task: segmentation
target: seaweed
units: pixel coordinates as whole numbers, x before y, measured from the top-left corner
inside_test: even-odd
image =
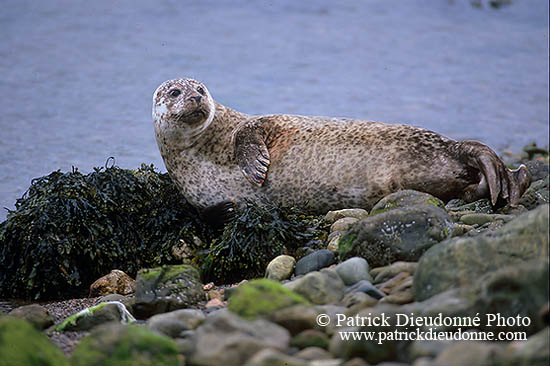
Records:
[[[208,235],[207,229],[201,226],[195,210],[186,202],[168,176],[157,172],[152,165],[143,165],[137,170],[122,169],[116,166],[93,169],[91,173],[84,175],[74,168],[72,172],[64,173],[56,171],[46,176],[33,180],[29,189],[15,204],[15,210],[9,212],[6,220],[0,226],[0,296],[33,299],[64,298],[83,295],[94,280],[116,268],[134,276],[140,268],[175,262],[171,250],[183,238],[192,243],[191,237]]]

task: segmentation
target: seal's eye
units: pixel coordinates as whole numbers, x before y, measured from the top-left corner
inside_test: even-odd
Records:
[[[169,92],[169,96],[174,97],[174,98],[179,96],[181,93],[182,92],[178,89],[174,89]]]
[[[198,87],[197,90],[200,94],[204,96],[205,94],[205,92],[203,88],[202,87]]]

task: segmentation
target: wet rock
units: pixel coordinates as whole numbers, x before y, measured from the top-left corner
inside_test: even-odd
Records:
[[[315,304],[322,304],[337,303],[343,298],[345,286],[342,280],[335,271],[327,270],[323,270],[319,272],[311,272],[302,277],[287,283],[284,285],[305,298]]]
[[[359,292],[368,294],[370,296],[376,299],[380,299],[384,297],[385,295],[384,293],[377,288],[369,281],[365,280],[362,280],[347,288],[345,292],[346,294],[349,293]]]
[[[328,349],[329,339],[326,333],[313,329],[309,329],[301,332],[293,337],[290,341],[290,346],[295,347],[299,349],[303,349],[309,347],[316,347],[324,349]]]
[[[418,205],[425,205],[438,207],[445,210],[445,204],[439,199],[429,194],[412,190],[401,190],[391,194],[381,199],[372,209],[370,215],[373,216],[393,209],[413,206]]]
[[[96,297],[105,296],[111,294],[129,295],[134,292],[135,288],[135,282],[132,278],[122,271],[114,269],[108,274],[100,278],[93,283],[90,287],[89,297]]]
[[[228,309],[232,312],[239,315],[244,318],[253,319],[263,316],[267,316],[280,309],[299,304],[308,304],[308,301],[297,292],[292,291],[278,282],[266,279],[257,279],[239,286],[231,296],[229,300]]]
[[[330,211],[325,215],[324,220],[327,223],[332,224],[338,220],[347,217],[355,218],[359,220],[366,218],[368,216],[368,212],[363,209],[355,208],[357,209],[345,209],[333,211]]]
[[[361,309],[367,307],[372,307],[378,303],[378,299],[371,296],[363,292],[353,292],[345,295],[343,299],[341,300],[340,305],[347,307],[345,308],[350,308],[350,311],[355,313]]]
[[[374,278],[374,283],[376,284],[381,283],[390,279],[403,272],[408,273],[413,276],[419,263],[415,262],[407,262],[399,261],[395,262],[388,266],[378,267],[371,270],[370,273]]]
[[[345,217],[338,220],[331,225],[330,232],[342,231],[346,231],[351,225],[359,221],[359,219],[352,217]]]
[[[435,206],[423,205],[392,209],[367,218],[352,227],[340,241],[339,254],[341,259],[357,256],[363,257],[373,266],[382,266],[398,261],[417,261],[423,253],[435,244],[451,236],[453,224],[451,219],[445,211]]]
[[[305,256],[297,261],[295,269],[295,275],[298,276],[327,267],[331,265],[335,262],[335,257],[333,253],[328,250],[324,249],[322,250],[318,250],[312,253]]]
[[[519,203],[524,206],[528,209],[533,209],[540,205],[550,203],[550,190],[549,192],[550,184],[550,179],[548,175],[544,180],[541,180],[533,182],[520,199]]]
[[[192,345],[185,354],[189,364],[194,365],[244,365],[251,357],[264,348],[272,348],[284,352],[288,347],[290,336],[287,330],[266,320],[260,319],[253,321],[247,321],[228,311],[221,310],[209,317],[198,327],[190,338]]]
[[[550,172],[550,165],[546,162],[538,160],[531,160],[525,163],[525,164],[531,176],[531,181],[533,182],[544,179],[549,176]]]
[[[334,232],[330,233],[327,239],[327,250],[331,251],[332,253],[336,255],[338,254],[339,246],[340,239],[344,236],[344,232],[336,231],[338,232]]]
[[[89,330],[104,323],[113,322],[119,322],[130,323],[135,321],[134,317],[130,314],[123,304],[119,302],[106,302],[85,309],[77,313],[72,315],[56,326],[55,330],[59,332],[72,331],[82,331]]]
[[[412,283],[412,278],[410,274],[406,272],[403,272],[399,273],[395,276],[379,285],[378,288],[383,292],[387,294],[389,294],[393,292],[395,288],[396,288],[402,285],[405,281],[410,281],[408,286],[409,288]]]
[[[502,347],[494,343],[484,342],[463,341],[461,342],[457,342],[447,347],[439,354],[435,360],[435,365],[486,365],[499,364],[500,356],[502,352]]]
[[[253,356],[244,366],[307,366],[310,364],[306,361],[296,357],[291,356],[274,349],[268,348],[260,351]]]
[[[152,315],[195,306],[200,302],[205,300],[205,296],[202,288],[198,271],[190,265],[178,265],[174,266],[166,266],[149,269],[139,270],[136,281],[136,302],[133,308],[138,317],[146,318]]]
[[[545,327],[544,329],[528,338],[527,341],[515,341],[510,343],[507,348],[505,353],[502,358],[502,365],[548,365],[550,362],[550,348],[548,347],[550,336],[550,327]]]
[[[324,349],[317,347],[307,347],[296,353],[295,356],[296,357],[306,360],[325,360],[330,359],[333,357],[332,356],[329,352]]]
[[[46,336],[41,333],[32,325],[24,320],[9,316],[0,316],[0,364],[4,365],[55,366],[67,366],[70,364],[59,348],[50,342]]]
[[[334,267],[334,271],[338,274],[343,281],[346,286],[352,285],[356,283],[361,280],[373,281],[369,273],[369,266],[367,262],[364,258],[357,257],[353,257],[341,263]]]
[[[455,237],[462,236],[470,231],[474,229],[474,227],[470,225],[460,224],[454,224],[453,227],[453,232],[452,237]]]
[[[81,340],[71,355],[71,365],[76,366],[126,365],[153,365],[180,366],[183,360],[178,353],[178,347],[172,339],[151,331],[146,326],[130,325],[125,326],[120,324],[112,323],[97,328],[94,332]]]
[[[507,266],[512,266],[534,258],[547,257],[549,252],[548,204],[527,213],[508,223],[498,231],[469,238],[455,238],[432,247],[422,256],[414,276],[413,291],[416,299],[420,301],[452,287],[463,286],[473,283],[485,273]]]
[[[21,306],[9,312],[8,315],[25,320],[32,324],[36,329],[41,330],[45,329],[54,324],[54,319],[45,308],[37,304],[32,304],[30,305]]]
[[[311,306],[301,305],[295,305],[293,306],[281,309],[274,312],[269,316],[269,320],[283,327],[289,331],[291,335],[295,335],[305,330],[318,328],[316,320],[321,311]]]
[[[280,281],[290,278],[293,272],[296,261],[293,257],[286,255],[280,255],[273,259],[268,265],[266,271],[266,278],[271,280]]]
[[[500,220],[504,222],[508,222],[514,219],[516,217],[511,215],[490,214],[476,213],[471,214],[465,214],[460,217],[460,222],[467,225],[478,225],[480,226],[498,220]]]
[[[194,309],[183,309],[155,315],[148,319],[146,324],[150,329],[176,339],[183,331],[190,330],[197,328],[200,324],[206,318],[202,311]]]

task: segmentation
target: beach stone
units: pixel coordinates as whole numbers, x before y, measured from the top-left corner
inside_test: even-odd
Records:
[[[343,299],[341,300],[340,305],[344,306],[347,308],[353,308],[349,310],[352,312],[354,311],[356,312],[363,308],[368,307],[372,307],[378,303],[378,299],[375,298],[363,292],[352,292],[345,295]]]
[[[399,261],[391,264],[391,265],[380,267],[375,268],[370,271],[370,275],[374,277],[373,283],[378,284],[388,280],[403,272],[408,273],[413,276],[419,263],[415,262],[409,262]]]
[[[72,315],[56,326],[55,330],[59,332],[72,331],[84,331],[89,330],[99,325],[110,322],[132,322],[134,320],[131,314],[124,312],[127,311],[122,303],[110,302],[112,303],[102,303],[88,308],[81,312]]]
[[[285,280],[290,278],[293,272],[296,261],[292,256],[284,255],[280,255],[273,259],[268,265],[266,271],[266,278],[271,280],[280,281]]]
[[[387,294],[393,293],[395,290],[399,290],[399,288],[403,286],[410,287],[413,279],[409,273],[405,272],[401,272],[392,278],[378,285],[378,288],[383,292]]]
[[[307,329],[317,329],[318,327],[316,320],[321,311],[311,306],[303,305],[295,305],[293,306],[284,308],[276,311],[271,314],[268,319],[273,322],[287,329],[293,336]]]
[[[276,311],[283,308],[299,304],[310,304],[307,300],[299,294],[282,285],[278,282],[266,279],[257,279],[238,286],[229,299],[228,309],[232,312],[246,319],[254,319],[263,316],[267,316]]]
[[[290,337],[289,331],[280,326],[263,319],[248,321],[243,319],[229,311],[221,310],[210,316],[198,327],[190,338],[193,345],[185,355],[190,365],[244,365],[251,357],[264,348],[272,348],[283,352],[287,350]]]
[[[455,223],[453,226],[453,232],[452,237],[455,237],[462,236],[470,231],[474,229],[474,227],[470,225],[461,224]]]
[[[100,278],[90,285],[89,297],[98,297],[113,294],[128,295],[134,292],[135,288],[135,281],[123,271],[114,269],[108,274]]]
[[[197,306],[199,302],[205,301],[205,296],[199,273],[195,268],[189,265],[175,265],[139,270],[136,281],[136,290],[135,294],[136,302],[133,307],[135,315],[141,318],[146,318],[152,315],[190,307]]]
[[[324,349],[328,349],[329,339],[328,335],[323,332],[319,330],[311,329],[307,329],[294,336],[290,341],[290,346],[295,347],[299,349],[303,349],[309,347],[316,347]]]
[[[31,323],[11,316],[0,316],[0,365],[43,366],[67,366],[70,364],[59,348],[49,341],[47,337],[36,329]]]
[[[428,205],[416,205],[409,207],[392,209],[367,218],[352,227],[340,241],[339,248],[339,253],[341,260],[354,256],[358,256],[366,259],[371,266],[383,266],[398,261],[417,261],[422,254],[432,246],[451,236],[453,223],[449,215],[439,207]]]
[[[286,354],[277,350],[268,348],[262,350],[257,353],[250,359],[248,361],[244,366],[309,366],[309,363],[305,360],[292,356]]]
[[[346,231],[350,226],[359,221],[359,219],[352,217],[345,217],[338,220],[331,225],[330,232],[342,231]]]
[[[468,365],[488,365],[499,364],[499,360],[503,350],[500,346],[494,343],[486,342],[460,341],[462,342],[456,342],[449,346],[443,349],[441,353],[435,358],[435,365],[457,366]]]
[[[337,303],[341,300],[344,294],[345,285],[336,272],[326,269],[319,272],[311,272],[300,278],[294,280],[285,284],[286,287],[297,293],[314,304],[323,305],[321,304]]]
[[[453,341],[449,340],[439,340],[414,340],[411,344],[409,348],[409,360],[415,360],[419,358],[424,357],[434,358],[438,356],[443,350],[454,343]]]
[[[373,281],[369,273],[369,266],[367,262],[364,258],[356,257],[352,257],[334,267],[334,271],[338,274],[343,281],[346,286],[352,285],[356,283],[361,280]]]
[[[295,354],[295,358],[296,357],[306,360],[325,360],[332,359],[332,355],[326,350],[322,348],[316,347],[308,347],[301,350]]]
[[[516,341],[512,342],[507,346],[506,351],[502,358],[502,364],[505,365],[546,365],[550,364],[550,349],[549,345],[550,333],[550,328],[547,326],[542,330],[528,338],[527,341]]]
[[[457,212],[478,213],[483,213],[490,214],[494,213],[492,205],[489,199],[485,198],[476,201],[456,206],[450,205],[446,205],[446,209],[451,212]]]
[[[321,249],[314,252],[305,256],[296,262],[295,275],[298,276],[306,274],[313,271],[317,271],[323,268],[327,267],[331,265],[335,262],[335,258],[334,254],[330,251],[325,249]]]
[[[410,303],[414,301],[414,296],[411,288],[407,288],[399,291],[392,292],[392,293],[386,296],[380,300],[380,303],[388,303],[392,304],[401,305]]]
[[[380,299],[387,295],[385,294],[377,288],[369,281],[365,280],[362,280],[347,288],[345,291],[346,294],[350,293],[359,292],[365,293],[372,297],[376,299]]]
[[[358,208],[353,209],[345,209],[330,211],[326,214],[323,220],[328,224],[332,224],[338,220],[347,217],[355,218],[359,220],[363,219],[369,216],[366,210]]]
[[[428,205],[438,207],[445,210],[445,204],[439,199],[427,193],[411,190],[401,190],[387,195],[375,204],[371,211],[370,216],[373,216],[393,209],[418,205]]]
[[[434,246],[423,255],[414,276],[413,290],[416,301],[421,301],[452,287],[466,286],[473,283],[485,273],[507,266],[512,266],[534,258],[548,257],[549,247],[548,204],[531,211],[527,212],[496,231],[472,237],[454,238]]]
[[[36,329],[41,330],[45,329],[54,324],[54,319],[47,310],[43,307],[37,304],[31,304],[18,307],[9,312],[8,315],[25,320],[32,324]]]
[[[339,245],[340,240],[344,234],[344,232],[336,231],[338,232],[334,232],[330,233],[327,239],[327,250],[331,251],[333,254],[338,255]]]
[[[173,338],[178,337],[183,331],[190,330],[197,328],[206,317],[202,311],[194,309],[180,309],[168,313],[158,314],[153,316],[147,320],[147,326],[152,330]]]
[[[509,222],[515,218],[515,216],[509,215],[492,214],[476,213],[471,214],[465,214],[460,217],[460,222],[467,225],[476,225],[480,226],[498,220],[505,222]]]
[[[178,353],[178,348],[175,342],[168,337],[151,331],[147,327],[138,325],[123,325],[116,323],[110,323],[97,328],[94,332],[81,340],[74,350],[71,356],[71,366],[130,365],[155,365],[178,366],[182,364],[183,359]]]

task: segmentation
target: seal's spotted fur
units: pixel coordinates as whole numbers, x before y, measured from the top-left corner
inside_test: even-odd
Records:
[[[348,207],[361,207],[369,209],[382,197],[400,189],[413,189],[433,194],[441,199],[462,198],[469,201],[489,196],[495,205],[497,198],[508,199],[514,206],[529,183],[528,171],[523,167],[514,172],[507,169],[493,151],[483,144],[472,141],[457,142],[421,128],[404,125],[336,118],[282,115],[251,116],[240,113],[215,102],[204,85],[192,79],[174,79],[163,83],[154,94],[153,111],[156,139],[167,169],[191,204],[204,208],[229,200],[238,204],[244,201],[293,203],[307,206],[312,212],[323,213],[330,210]]]

